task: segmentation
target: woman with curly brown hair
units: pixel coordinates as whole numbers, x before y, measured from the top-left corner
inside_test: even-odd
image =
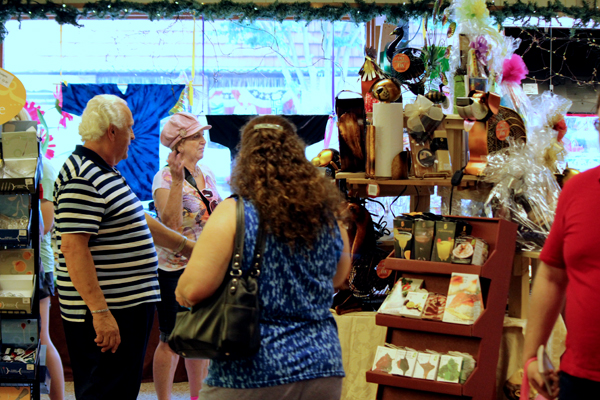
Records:
[[[342,209],[341,197],[337,189],[323,178],[305,156],[305,147],[292,124],[281,116],[261,116],[253,119],[242,128],[241,142],[232,177],[232,190],[239,195],[245,206],[244,271],[249,269],[260,218],[267,234],[263,262],[259,279],[261,347],[258,353],[251,357],[229,361],[212,360],[200,399],[308,399],[339,400],[341,393],[343,371],[340,345],[335,322],[329,309],[335,287],[341,286],[348,274],[350,266],[348,236],[339,221]],[[236,227],[235,200],[230,198],[219,204],[208,221],[176,289],[176,296],[181,305],[189,307],[212,295],[224,279],[232,254]]]

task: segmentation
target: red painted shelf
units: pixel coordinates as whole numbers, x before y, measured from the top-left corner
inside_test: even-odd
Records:
[[[366,374],[366,378],[367,382],[383,385],[403,388],[408,389],[419,390],[431,392],[460,396],[462,395],[462,384],[454,383],[441,382],[410,377],[398,376],[376,371],[368,371]]]

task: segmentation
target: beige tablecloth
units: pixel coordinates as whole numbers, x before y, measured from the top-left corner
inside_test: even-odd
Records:
[[[372,400],[376,399],[377,385],[366,382],[366,371],[371,369],[377,346],[384,344],[387,328],[375,325],[375,312],[357,312],[339,316],[334,314],[338,327],[342,350],[343,364],[346,375],[343,383],[342,400]],[[526,321],[521,319],[505,317],[503,339],[501,345],[497,373],[497,399],[505,399],[502,390],[505,381],[516,371],[522,367],[522,353]],[[558,366],[560,357],[564,351],[566,329],[563,320],[559,319],[549,341],[548,352],[555,366]]]

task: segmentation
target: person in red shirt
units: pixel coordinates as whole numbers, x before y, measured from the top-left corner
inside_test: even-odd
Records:
[[[600,311],[596,297],[600,292],[600,244],[598,240],[598,228],[600,224],[600,214],[594,206],[600,197],[600,166],[574,176],[565,186],[560,196],[553,225],[540,256],[540,262],[533,286],[523,354],[525,364],[535,356],[540,345],[546,343],[566,299],[566,323],[567,327],[566,350],[561,359],[560,372],[553,372],[548,375],[553,383],[551,393],[547,391],[542,377],[538,370],[538,360],[530,361],[527,367],[529,382],[539,393],[549,399],[559,396],[560,400],[594,398],[600,391]],[[595,108],[600,117],[600,94]],[[600,131],[600,124],[597,119],[594,126]]]

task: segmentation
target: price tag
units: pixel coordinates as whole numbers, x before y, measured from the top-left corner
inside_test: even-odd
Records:
[[[535,83],[526,83],[522,85],[524,93],[530,95],[538,95],[539,93],[538,89],[538,85]]]
[[[14,76],[1,69],[0,70],[0,85],[5,87],[8,88],[12,82],[14,78]]]
[[[370,197],[378,197],[380,192],[378,184],[368,184],[367,187],[367,196]]]

